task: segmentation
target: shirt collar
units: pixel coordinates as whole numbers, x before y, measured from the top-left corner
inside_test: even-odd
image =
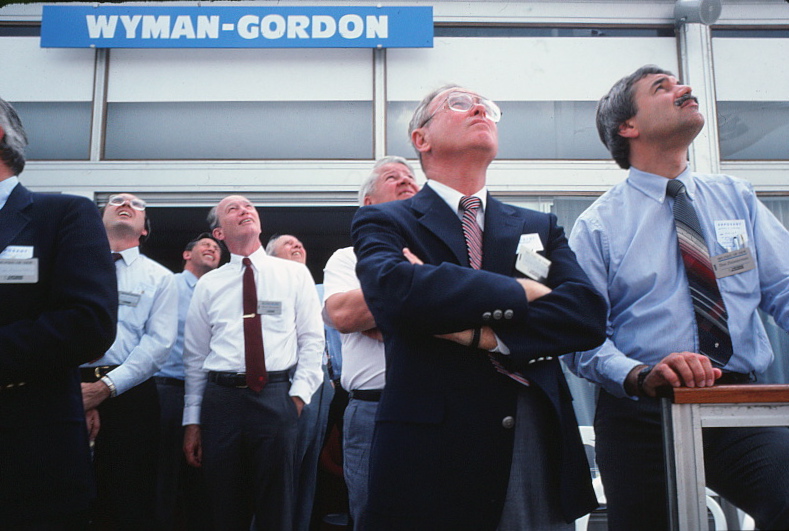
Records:
[[[14,176],[0,181],[0,210],[4,207],[11,193],[16,186],[19,182],[18,177]]]
[[[456,190],[442,183],[435,180],[428,180],[425,184],[436,192],[459,217],[463,217],[460,208],[460,199],[465,196]],[[487,189],[484,185],[481,189],[472,195],[479,198],[482,201],[481,214],[484,214],[486,207]]]
[[[666,187],[668,179],[662,176],[642,171],[632,166],[631,166],[627,180],[629,184],[647,196],[660,203],[664,203],[666,196]],[[689,166],[675,178],[679,180],[685,185],[688,197],[692,200],[694,199],[696,184]]]
[[[184,269],[183,272],[183,276],[185,281],[189,287],[193,287],[196,285],[198,278],[191,271]]]
[[[261,245],[256,251],[252,253],[249,257],[253,265],[255,270],[260,270],[262,266],[262,262],[265,260],[268,255],[265,253],[265,249]],[[239,269],[243,269],[242,261],[245,256],[233,254],[231,252],[230,259],[230,264],[236,264]]]
[[[121,251],[112,251],[121,254],[122,259],[126,266],[130,266],[140,255],[140,251],[138,246],[137,246]]]

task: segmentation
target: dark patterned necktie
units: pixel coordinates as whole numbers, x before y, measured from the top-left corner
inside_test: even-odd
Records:
[[[477,221],[477,211],[481,208],[482,203],[480,198],[473,196],[463,196],[460,201],[460,205],[462,212],[462,217],[461,222],[466,243],[470,266],[475,269],[480,269],[482,262],[482,231]],[[492,352],[488,352],[488,356],[492,364],[497,371],[524,385],[529,385],[528,380],[524,376],[517,372],[511,372],[505,368]]]
[[[257,311],[257,293],[253,269],[251,265],[251,261],[248,257],[244,257],[242,262],[245,267],[243,275],[243,315],[245,350],[246,382],[248,387],[259,393],[267,383],[268,377],[266,369],[260,316]]]
[[[482,262],[482,232],[477,220],[477,212],[481,207],[482,203],[480,198],[473,196],[463,196],[460,201],[462,212],[462,217],[461,221],[469,259],[470,266],[475,269],[480,269]]]
[[[667,194],[674,198],[673,212],[675,220],[678,243],[685,268],[694,308],[699,340],[699,353],[706,355],[718,367],[724,367],[732,355],[732,345],[727,323],[728,315],[711,264],[710,257],[696,211],[687,196],[684,184],[676,179],[669,179],[667,186]]]

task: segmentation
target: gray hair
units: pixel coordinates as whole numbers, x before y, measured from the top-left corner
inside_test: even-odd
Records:
[[[278,240],[286,234],[282,234],[274,233],[270,238],[267,243],[265,247],[265,251],[267,255],[271,256],[275,256],[276,245]]]
[[[398,163],[403,165],[410,171],[412,175],[415,175],[414,169],[405,158],[398,156],[385,156],[378,160],[373,167],[370,173],[361,184],[358,195],[358,199],[360,206],[363,206],[365,198],[375,193],[377,188],[378,182],[381,172],[381,167],[391,163]]]
[[[0,143],[0,159],[16,176],[22,172],[25,165],[25,158],[24,151],[28,142],[26,134],[18,114],[10,104],[4,100],[0,98],[0,126],[4,130],[4,135]]]
[[[408,132],[409,140],[413,147],[412,134],[413,131],[425,125],[429,117],[428,109],[433,100],[440,94],[448,90],[456,88],[460,89],[464,88],[456,84],[447,84],[437,89],[436,89],[423,98],[415,110],[409,123]],[[421,163],[421,152],[417,151]]]
[[[630,141],[619,134],[619,129],[623,123],[636,115],[637,111],[633,90],[635,84],[648,75],[655,74],[673,75],[672,73],[653,65],[645,65],[629,75],[617,81],[607,94],[600,99],[596,108],[596,124],[601,141],[607,147],[613,158],[622,169],[630,169],[629,157],[630,153]]]
[[[218,204],[211,208],[207,216],[207,221],[210,229],[212,233],[214,229],[219,227],[220,225],[218,217]]]

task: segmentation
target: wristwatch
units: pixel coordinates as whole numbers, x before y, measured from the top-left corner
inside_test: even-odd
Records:
[[[644,389],[644,382],[647,377],[650,373],[654,366],[647,366],[641,369],[637,375],[636,386],[636,391],[638,396],[646,396]]]

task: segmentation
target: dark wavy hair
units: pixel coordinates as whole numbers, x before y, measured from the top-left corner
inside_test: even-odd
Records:
[[[607,147],[613,158],[622,169],[630,169],[629,155],[630,151],[629,139],[622,137],[619,133],[620,126],[626,121],[633,117],[637,112],[633,92],[633,86],[640,80],[650,74],[660,74],[673,75],[672,73],[653,65],[646,65],[616,82],[606,95],[599,100],[596,109],[596,124],[601,141]]]

